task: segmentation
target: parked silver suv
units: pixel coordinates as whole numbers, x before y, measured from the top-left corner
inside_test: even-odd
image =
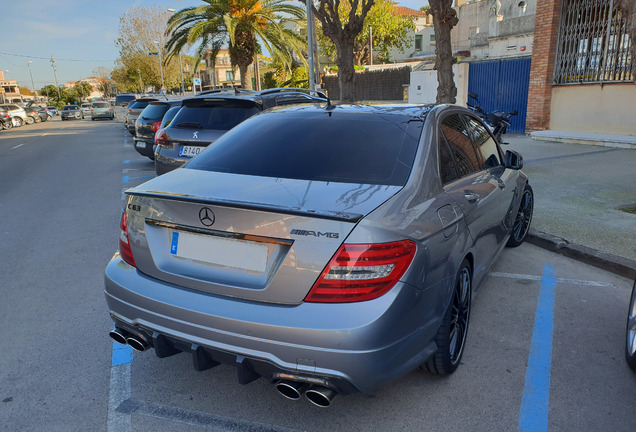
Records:
[[[21,107],[15,104],[4,104],[0,106],[0,107],[7,111],[12,118],[15,126],[21,126],[27,122],[27,116],[25,110]]]

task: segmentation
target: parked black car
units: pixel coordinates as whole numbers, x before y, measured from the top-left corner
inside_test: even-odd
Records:
[[[201,152],[210,144],[233,127],[250,117],[266,109],[278,106],[303,103],[312,103],[327,102],[326,96],[319,92],[310,93],[305,89],[278,88],[255,92],[250,90],[213,90],[200,93],[195,97],[183,100],[183,106],[169,126],[158,132],[155,141],[155,169],[157,174],[161,175],[182,165]]]
[[[143,98],[139,98],[129,104],[125,115],[124,124],[128,131],[134,136],[135,134],[135,122],[137,118],[150,102],[159,100],[157,98],[145,97]]]
[[[12,118],[9,114],[8,111],[0,107],[0,130],[4,129],[8,130],[13,128],[13,122]]]
[[[182,100],[171,100],[169,101],[158,101],[150,102],[141,113],[135,122],[134,146],[136,151],[140,154],[154,160],[154,147],[155,134],[160,128],[164,116],[169,109],[173,107],[181,107]]]

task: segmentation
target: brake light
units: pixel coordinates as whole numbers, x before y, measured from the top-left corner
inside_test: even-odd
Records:
[[[323,271],[305,299],[308,302],[320,302],[339,303],[364,301],[378,298],[390,290],[399,280],[412,262],[416,249],[415,243],[409,240],[396,242],[375,244],[343,244]]]
[[[171,146],[171,144],[168,140],[168,137],[165,131],[165,129],[159,129],[155,134],[155,145],[160,146]]]
[[[132,252],[130,245],[127,227],[127,213],[122,211],[122,215],[120,225],[119,250],[121,256],[124,261],[132,266],[136,267],[136,264]]]
[[[159,121],[152,123],[151,128],[151,129],[153,132],[157,132],[159,130],[161,123],[161,121]]]

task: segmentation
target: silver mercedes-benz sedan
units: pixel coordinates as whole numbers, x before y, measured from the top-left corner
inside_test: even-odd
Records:
[[[185,166],[127,191],[127,203],[121,219],[119,249],[105,271],[105,295],[115,327],[110,337],[141,352],[153,347],[159,358],[186,351],[192,355],[195,369],[204,370],[222,363],[236,365],[240,384],[262,377],[269,379],[286,398],[297,399],[304,395],[317,406],[329,406],[334,395],[373,391],[419,367],[438,374],[450,374],[458,367],[465,345],[473,296],[504,247],[522,244],[531,222],[534,199],[518,153],[502,150],[480,119],[467,109],[450,105],[428,106],[400,105],[334,105],[327,103],[274,109],[255,116],[236,126]]]

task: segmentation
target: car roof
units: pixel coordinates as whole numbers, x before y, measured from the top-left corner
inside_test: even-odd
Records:
[[[199,93],[195,96],[190,98],[184,99],[184,105],[189,101],[214,98],[229,99],[237,99],[248,100],[256,102],[261,102],[265,99],[274,98],[278,96],[285,95],[301,94],[326,101],[328,97],[323,93],[307,89],[295,88],[275,88],[258,91],[235,88],[224,88],[204,91]]]
[[[421,120],[437,105],[431,104],[383,103],[357,103],[333,105],[329,102],[326,106],[319,106],[311,104],[288,106],[281,106],[270,109],[273,112],[293,111],[300,112],[310,112],[325,111],[337,113],[338,112],[345,112],[363,115],[373,114],[382,115],[393,115],[407,117],[414,119]]]

